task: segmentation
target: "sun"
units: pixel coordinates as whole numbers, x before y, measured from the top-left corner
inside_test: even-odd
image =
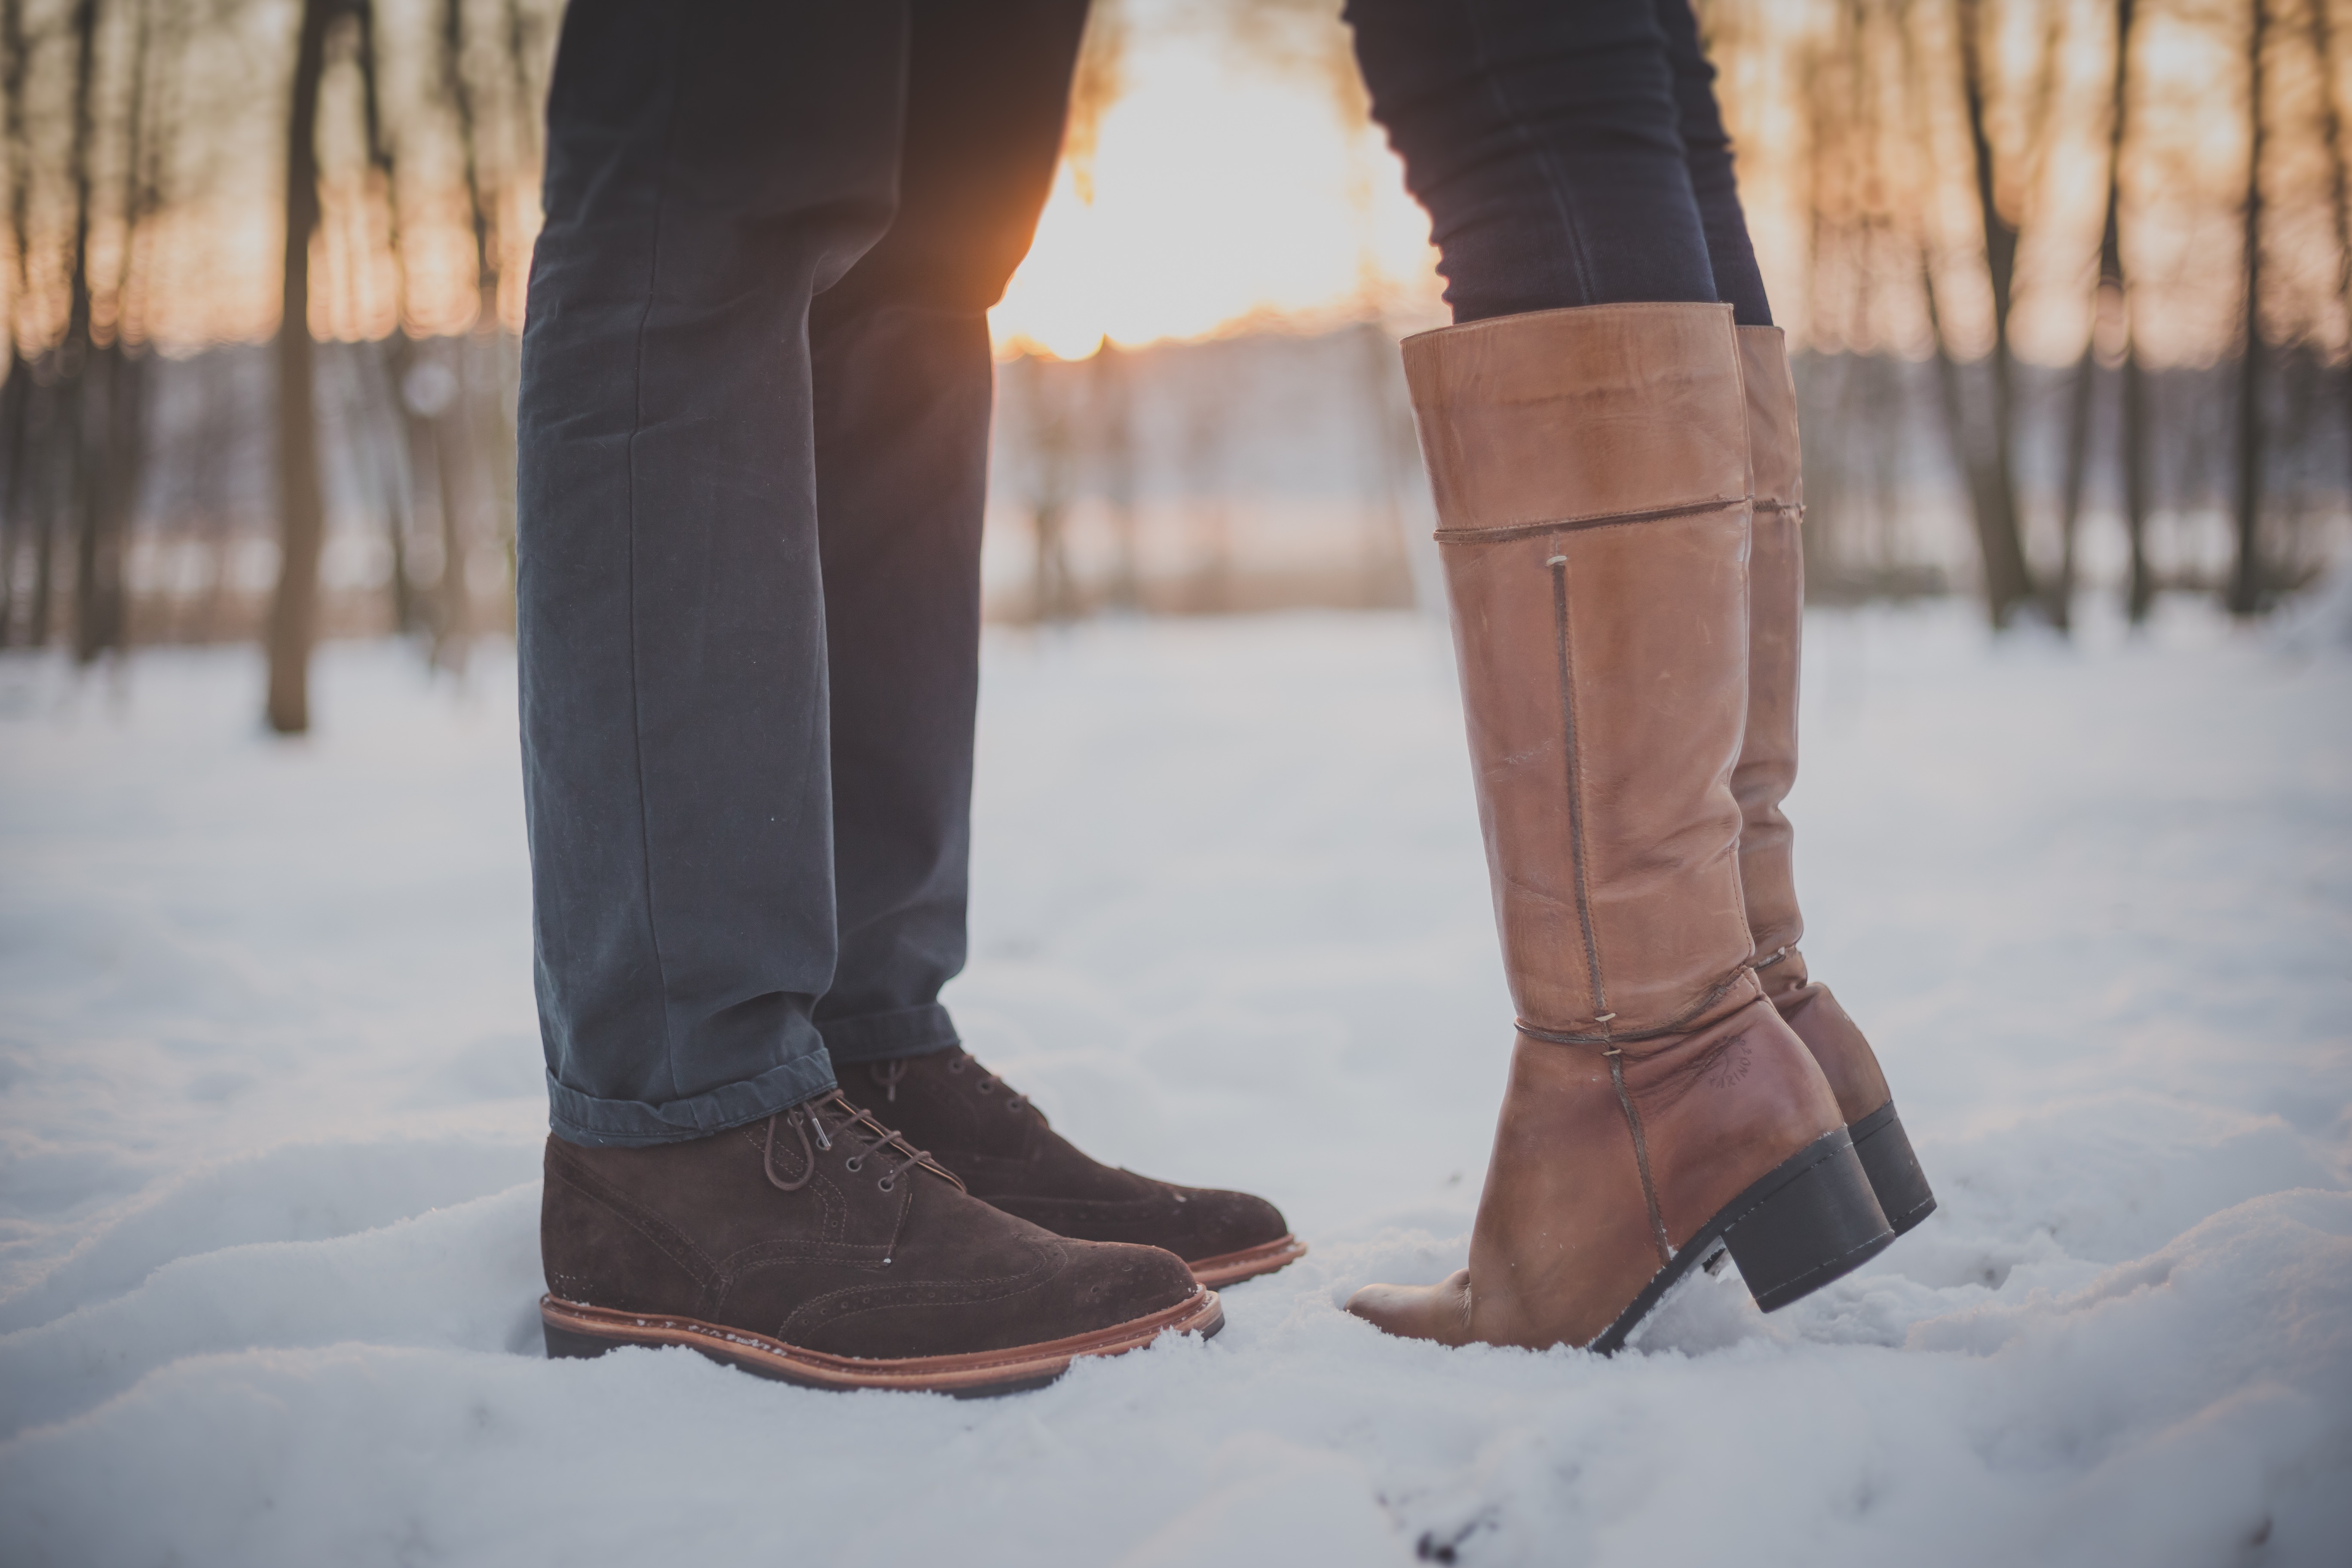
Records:
[[[1213,41],[1170,36],[1129,60],[1127,92],[1104,114],[1087,203],[1066,163],[1057,173],[1031,251],[990,319],[1000,354],[1039,350],[1067,359],[1088,356],[1105,338],[1125,345],[1210,336],[1244,321],[1262,325],[1270,318],[1306,326],[1363,316],[1373,305],[1418,316],[1433,309],[1438,288],[1425,216],[1403,189],[1401,167],[1371,126],[1348,127],[1314,81],[1238,70],[1219,57]]]

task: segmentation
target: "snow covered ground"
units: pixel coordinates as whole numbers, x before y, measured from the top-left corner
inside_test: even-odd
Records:
[[[1991,645],[1958,605],[1817,617],[1808,655],[1808,771],[1796,805],[1812,962],[1878,1040],[1943,1209],[1864,1272],[1767,1320],[1727,1277],[1681,1296],[1635,1354],[1451,1351],[1381,1338],[1336,1305],[1366,1279],[1433,1279],[1461,1262],[1510,1034],[1442,632],[1408,616],[1102,626],[989,645],[972,966],[949,995],[972,1044],[1094,1152],[1160,1175],[1263,1190],[1315,1245],[1303,1265],[1228,1292],[1225,1333],[1080,1368],[1051,1390],[995,1402],[791,1390],[668,1351],[547,1363],[535,1327],[539,1091],[509,663],[485,658],[461,693],[386,647],[336,647],[321,658],[318,736],[288,745],[256,733],[258,669],[243,650],[143,655],[121,684],[0,665],[0,1550],[9,1563],[2340,1563],[2352,1522],[2352,656],[2242,636],[2183,607],[2147,639]]]

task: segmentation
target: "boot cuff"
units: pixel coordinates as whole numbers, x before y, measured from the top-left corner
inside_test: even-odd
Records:
[[[1745,395],[1731,308],[1726,305],[1668,303],[1586,307],[1492,319],[1415,335],[1402,344],[1407,374],[1445,539],[1520,528],[1696,510],[1743,502],[1750,493]]]

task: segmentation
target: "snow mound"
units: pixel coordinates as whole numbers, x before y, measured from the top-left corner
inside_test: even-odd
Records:
[[[1440,634],[1403,616],[1109,626],[992,642],[986,665],[972,969],[949,995],[974,1047],[1096,1152],[1159,1174],[1265,1191],[1316,1248],[1300,1265],[1228,1291],[1226,1331],[1085,1365],[1044,1392],[990,1402],[774,1386],[671,1350],[549,1363],[535,1320],[538,1104],[510,701],[500,671],[453,702],[385,649],[333,649],[320,672],[321,735],[289,748],[252,733],[253,669],[241,653],[155,655],[111,698],[47,665],[1,668],[0,997],[0,1558],[12,1564],[737,1561],[1178,1563],[2335,1564],[2352,1529],[2352,661],[2307,658],[2175,611],[2148,637],[1989,645],[1960,613],[1935,610],[1826,616],[1811,626],[1801,831],[1812,963],[1877,1038],[1941,1208],[1866,1268],[1769,1318],[1726,1276],[1694,1275],[1622,1356],[1436,1347],[1383,1338],[1339,1310],[1367,1279],[1433,1280],[1462,1263],[1510,1032]]]

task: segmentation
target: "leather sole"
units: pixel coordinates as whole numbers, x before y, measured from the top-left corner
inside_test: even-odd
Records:
[[[1857,1155],[1884,1212],[1896,1237],[1908,1232],[1934,1212],[1937,1203],[1891,1099],[1886,1105],[1849,1125]]]
[[[1769,1312],[1785,1307],[1861,1266],[1892,1243],[1895,1237],[1876,1199],[1847,1130],[1842,1126],[1811,1142],[1750,1185],[1702,1226],[1590,1348],[1603,1354],[1612,1353],[1692,1266],[1703,1263],[1712,1271],[1727,1250],[1760,1310]]]
[[[1166,1331],[1213,1336],[1224,1324],[1217,1293],[1202,1287],[1189,1299],[1150,1315],[1080,1335],[994,1351],[925,1357],[866,1359],[840,1356],[802,1348],[744,1330],[682,1317],[622,1312],[543,1295],[541,1309],[549,1358],[593,1357],[630,1346],[681,1346],[754,1374],[803,1386],[839,1390],[877,1388],[944,1393],[961,1397],[993,1396],[1044,1386],[1058,1378],[1076,1358],[1114,1355],[1146,1347]]]
[[[1271,1242],[1187,1263],[1197,1283],[1205,1288],[1221,1287],[1278,1270],[1305,1257],[1308,1249],[1305,1243],[1287,1234]]]

